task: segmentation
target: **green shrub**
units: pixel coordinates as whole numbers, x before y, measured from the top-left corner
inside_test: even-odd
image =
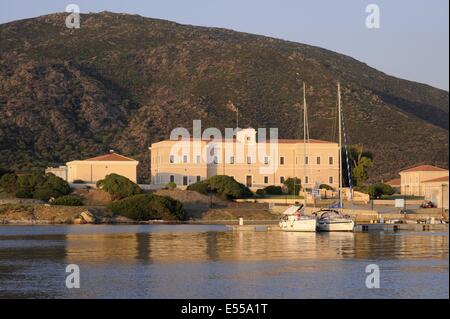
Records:
[[[16,189],[16,185],[17,177],[14,173],[5,173],[0,179],[0,190],[10,194],[15,193]]]
[[[378,199],[380,198],[384,195],[391,195],[395,193],[394,189],[389,185],[382,183],[373,183],[375,184],[370,185],[367,190],[369,194],[371,199]]]
[[[329,185],[325,184],[321,184],[319,187],[319,189],[332,190],[334,190],[333,187],[332,187]]]
[[[282,195],[283,193],[282,187],[281,186],[277,186],[271,185],[262,189],[258,189],[256,193],[260,195]]]
[[[247,198],[252,197],[253,195],[249,188],[242,184],[238,182],[233,178],[229,176],[223,175],[216,175],[204,181],[209,187],[211,191],[217,193],[220,197],[228,199]]]
[[[48,201],[51,197],[56,198],[65,195],[69,194],[71,190],[69,184],[64,180],[58,177],[53,174],[46,174],[44,180],[44,181],[41,185],[37,185],[33,195],[34,198],[43,200]]]
[[[166,184],[166,187],[173,190],[173,189],[177,188],[177,184],[174,182],[170,182]]]
[[[20,188],[22,189],[17,189],[15,193],[15,197],[20,198],[33,198],[33,194],[31,190],[26,188]]]
[[[12,173],[14,173],[13,171],[8,169],[2,168],[0,166],[0,179],[3,175],[7,174]]]
[[[187,191],[188,190],[196,191],[202,194],[208,194],[209,191],[215,193],[219,196],[226,199],[230,199],[245,198],[253,197],[253,194],[249,188],[242,184],[238,182],[233,178],[229,176],[223,175],[217,175],[208,179],[192,184],[187,187]]]
[[[186,214],[183,208],[182,203],[169,197],[150,194],[141,194],[139,195],[134,195],[116,202],[113,202],[108,205],[108,209],[114,213],[138,221],[144,221],[153,219],[176,220],[186,220]]]
[[[113,200],[122,199],[134,195],[141,194],[142,192],[141,188],[136,184],[127,178],[123,176],[116,174],[110,174],[105,177],[105,179],[101,180],[96,183],[97,188],[101,188],[112,196]]]
[[[290,195],[298,195],[301,189],[301,181],[300,179],[296,177],[293,178],[289,177],[291,178],[286,179],[283,184],[287,187],[289,196]]]
[[[51,205],[75,206],[83,206],[83,202],[81,198],[79,196],[73,195],[65,195],[60,197],[59,197],[52,201]]]
[[[186,190],[195,191],[201,194],[207,195],[208,193],[208,184],[203,181],[202,181],[189,185]]]

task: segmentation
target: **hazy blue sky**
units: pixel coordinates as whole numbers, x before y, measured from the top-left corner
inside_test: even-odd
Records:
[[[448,90],[449,86],[449,0],[308,0],[148,0],[121,0],[75,0],[71,1],[49,0],[0,0],[0,23],[56,12],[64,11],[67,4],[73,3],[78,4],[83,13],[107,10],[115,12],[136,13],[145,16],[165,19],[187,24],[222,27],[240,31],[270,36],[318,46],[349,55],[391,75],[424,83]],[[378,4],[380,8],[381,29],[367,29],[365,25],[366,14],[365,9],[369,3]]]

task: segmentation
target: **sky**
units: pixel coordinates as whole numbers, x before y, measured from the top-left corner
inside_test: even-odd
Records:
[[[101,0],[12,0],[0,0],[0,23],[38,16],[56,12],[64,12],[67,5],[72,3],[78,5],[82,13],[108,11],[135,14],[174,21],[179,23],[203,26],[220,27],[314,45],[348,55],[390,75],[431,85],[449,91],[449,0],[443,0],[270,0]],[[375,4],[379,6],[380,27],[368,29],[366,25],[367,12],[366,7],[370,4]]]

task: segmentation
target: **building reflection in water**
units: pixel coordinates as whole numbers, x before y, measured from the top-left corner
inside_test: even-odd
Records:
[[[406,234],[390,233],[308,233],[262,232],[227,232],[208,231],[204,232],[144,232],[133,234],[122,233],[118,234],[68,234],[66,240],[66,250],[67,261],[106,262],[110,261],[131,263],[138,262],[142,263],[224,261],[253,261],[317,259],[342,259],[346,258],[367,259],[426,258],[440,258],[448,256],[448,236],[430,236],[414,233],[413,237]]]

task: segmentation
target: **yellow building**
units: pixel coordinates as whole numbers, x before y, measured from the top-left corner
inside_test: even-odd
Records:
[[[422,182],[423,186],[425,199],[432,202],[439,208],[443,208],[448,209],[449,207],[449,175],[437,178],[436,178]]]
[[[67,178],[68,182],[81,181],[88,183],[95,183],[99,180],[103,179],[106,175],[113,173],[126,177],[132,181],[137,183],[137,166],[139,162],[135,160],[113,152],[107,154],[84,160],[77,160],[66,163],[67,169]]]
[[[290,177],[299,177],[306,188],[313,188],[321,184],[327,184],[337,189],[339,183],[339,144],[320,140],[312,140],[305,146],[302,140],[292,140],[280,139],[277,144],[263,143],[256,142],[256,131],[252,129],[246,129],[238,132],[234,139],[208,140],[204,139],[166,140],[152,144],[151,148],[151,179],[153,185],[164,185],[170,182],[174,182],[178,185],[185,186],[216,175],[226,175],[231,176],[241,183],[255,189],[271,185],[282,185],[285,180]]]
[[[401,178],[401,194],[404,195],[425,196],[425,187],[424,182],[427,181],[443,177],[449,177],[449,171],[445,169],[430,165],[421,165],[415,167],[404,170],[399,173]]]

